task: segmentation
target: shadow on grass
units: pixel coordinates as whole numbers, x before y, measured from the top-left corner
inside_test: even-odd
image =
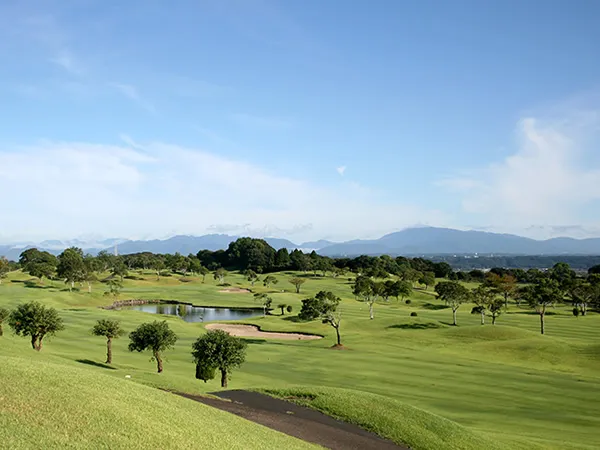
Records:
[[[282,319],[283,320],[296,323],[303,323],[306,322],[301,320],[297,317],[299,316],[289,316]]]
[[[440,324],[434,323],[412,323],[410,324],[403,324],[393,325],[386,327],[389,329],[405,329],[413,330],[436,329],[444,327]]]
[[[89,365],[101,368],[113,370],[117,369],[106,364],[86,359],[77,359],[76,362],[83,364]]]
[[[249,344],[265,344],[268,342],[264,339],[245,338],[243,340]]]
[[[448,306],[443,304],[439,304],[425,303],[426,304],[422,305],[422,308],[430,310],[441,310],[451,308]]]
[[[36,282],[30,281],[29,280],[23,282],[25,288],[38,289],[49,289],[53,288],[53,286],[47,285],[41,285]]]
[[[533,311],[529,311],[523,310],[525,311],[510,311],[506,313],[508,314],[512,314],[533,315],[539,315],[538,312],[531,310]],[[550,311],[546,311],[545,314],[547,316],[551,316],[558,315],[558,313],[556,312]]]

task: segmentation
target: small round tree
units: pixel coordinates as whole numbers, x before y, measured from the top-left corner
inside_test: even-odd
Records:
[[[28,303],[19,305],[9,316],[9,325],[17,335],[26,336],[30,336],[32,348],[38,351],[42,349],[42,342],[45,336],[53,335],[64,328],[63,322],[55,308],[43,306],[40,302],[33,301]]]
[[[196,364],[196,378],[205,381],[205,382],[214,378],[216,369],[221,372],[221,387],[226,388],[228,381],[228,377],[232,369],[241,366],[245,360],[247,344],[243,339],[232,336],[226,332],[221,330],[209,330],[205,335],[198,338],[196,342],[192,345],[194,360]]]
[[[10,312],[8,309],[4,308],[0,308],[0,336],[4,335],[3,334],[3,324],[8,318],[10,314]]]
[[[136,351],[141,352],[147,350],[152,351],[152,356],[151,360],[156,360],[157,364],[158,373],[163,372],[163,365],[161,355],[162,352],[173,347],[177,340],[177,336],[169,327],[167,321],[153,321],[155,322],[141,324],[137,329],[130,333],[129,351]]]
[[[287,306],[286,304],[280,304],[279,303],[278,308],[281,309],[281,315],[284,315],[285,314],[285,310]]]
[[[112,361],[112,339],[115,339],[125,334],[124,330],[120,327],[120,322],[116,320],[101,319],[100,318],[92,329],[92,334],[98,336],[102,336],[107,338],[107,356],[106,363],[111,365]]]

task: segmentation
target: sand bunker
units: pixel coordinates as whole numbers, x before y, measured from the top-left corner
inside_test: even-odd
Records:
[[[226,288],[218,291],[218,292],[223,293],[250,293],[250,291],[246,289],[234,287],[230,287],[232,288]]]
[[[286,333],[268,332],[260,331],[257,326],[249,325],[225,324],[214,323],[212,324],[207,324],[205,329],[220,329],[234,336],[241,337],[247,337],[268,338],[290,340],[307,340],[322,339],[322,336],[296,333]]]

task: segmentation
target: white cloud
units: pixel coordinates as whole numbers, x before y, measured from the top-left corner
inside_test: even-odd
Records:
[[[123,95],[138,104],[149,112],[156,113],[156,109],[151,103],[141,96],[136,86],[128,84],[120,83],[109,83],[109,86],[115,89]]]
[[[346,170],[346,166],[340,166],[336,168],[336,172],[337,171],[339,175],[343,176],[344,175]]]
[[[443,224],[445,218],[440,212],[424,210],[417,206],[385,202],[367,189],[344,183],[336,189],[270,172],[254,164],[225,158],[206,151],[159,143],[144,145],[122,136],[136,147],[96,145],[85,143],[64,143],[44,142],[25,148],[0,148],[0,191],[15,193],[6,199],[3,208],[12,213],[3,218],[4,233],[20,238],[66,238],[91,233],[107,236],[133,237],[174,233],[200,234],[212,230],[228,228],[240,229],[257,234],[286,234],[302,240],[331,236],[340,239],[359,237],[376,237],[390,230],[419,223]]]
[[[576,111],[556,119],[524,118],[518,125],[518,148],[515,153],[498,162],[464,175],[439,181],[438,185],[462,194],[462,205],[465,212],[477,215],[487,224],[493,224],[494,230],[531,230],[533,235],[539,235],[535,230],[565,229],[565,224],[576,224],[597,229],[600,219],[598,211],[590,218],[589,209],[595,201],[600,200],[600,161],[594,159],[598,150],[598,115],[593,112]]]

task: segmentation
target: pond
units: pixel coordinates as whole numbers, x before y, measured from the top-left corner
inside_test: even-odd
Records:
[[[123,306],[122,309],[135,310],[141,311],[153,314],[160,314],[177,316],[188,322],[196,322],[225,321],[245,319],[255,317],[262,315],[262,311],[249,309],[235,309],[215,307],[200,307],[182,304],[164,304],[156,303],[154,304],[145,304],[129,306]]]

